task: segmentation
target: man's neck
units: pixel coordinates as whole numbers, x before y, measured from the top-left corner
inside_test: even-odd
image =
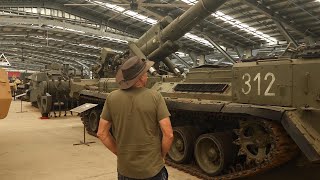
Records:
[[[133,88],[143,88],[145,86],[141,85],[137,85],[133,86]]]
[[[142,88],[146,86],[142,83],[140,82],[139,82],[138,82],[132,86],[135,88]]]

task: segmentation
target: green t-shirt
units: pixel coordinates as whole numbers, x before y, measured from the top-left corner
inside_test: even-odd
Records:
[[[117,144],[118,172],[124,176],[137,179],[143,179],[153,177],[162,169],[164,165],[161,154],[161,131],[159,121],[171,115],[168,110],[162,95],[158,92],[145,88],[131,88],[127,90],[118,90],[114,91],[107,96],[101,116],[101,118],[112,122],[112,130]]]

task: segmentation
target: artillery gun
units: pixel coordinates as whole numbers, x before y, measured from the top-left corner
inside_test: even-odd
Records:
[[[31,75],[30,79],[31,79],[29,92],[28,93],[29,100],[32,104],[32,105],[37,107],[41,110],[42,117],[48,117],[50,112],[53,111],[56,118],[56,111],[58,111],[60,117],[61,115],[61,111],[64,111],[66,116],[66,111],[72,108],[75,104],[72,97],[69,96],[70,90],[70,79],[77,74],[76,73],[75,70],[69,68],[68,64],[61,65],[54,63],[46,67],[45,71],[37,73]]]
[[[306,157],[312,162],[320,162],[320,124],[318,123],[320,106],[319,101],[320,87],[317,83],[318,71],[320,67],[319,54],[318,48],[313,47],[289,52],[277,59],[259,60],[252,62],[237,63],[233,66],[204,65],[190,70],[185,79],[181,81],[155,75],[155,80],[149,85],[153,89],[162,93],[170,110],[175,139],[167,160],[167,164],[203,179],[232,179],[250,176],[280,165],[292,159],[301,150]],[[125,55],[129,56],[132,54],[166,64],[173,73],[180,75],[167,57],[178,48],[174,42],[185,34],[194,25],[217,9],[224,1],[201,0],[173,22],[167,17],[154,26],[137,41],[129,43],[129,52]],[[89,102],[99,104],[96,108],[89,110],[82,114],[82,120],[89,134],[95,135],[98,127],[100,115],[105,99],[109,92],[117,88],[114,78],[100,79],[99,86],[94,90],[83,90],[78,93],[81,103]],[[111,60],[121,62],[124,56],[112,56]],[[155,70],[151,68],[150,73],[155,74]],[[115,72],[116,67],[111,69]]]
[[[11,94],[9,82],[8,78],[7,73],[6,71],[0,68],[0,108],[0,119],[4,119],[7,116],[11,102],[12,99]]]
[[[86,83],[79,80],[79,82],[75,82],[74,88],[71,89],[72,96],[79,98],[80,104],[87,103],[94,103],[99,105],[96,108],[89,110],[82,114],[82,120],[89,134],[96,135],[100,118],[100,114],[102,110],[104,102],[108,93],[118,88],[118,85],[113,77],[121,64],[129,57],[134,55],[140,58],[155,61],[155,67],[157,67],[161,62],[167,66],[171,74],[175,76],[168,75],[158,76],[159,69],[153,67],[148,71],[154,76],[148,77],[148,87],[152,87],[155,83],[160,81],[167,82],[175,82],[183,80],[181,73],[168,57],[170,55],[178,50],[179,46],[176,41],[192,29],[197,24],[211,14],[223,4],[227,0],[219,0],[215,1],[209,0],[200,0],[200,1],[174,20],[168,16],[164,18],[152,27],[135,42],[129,42],[128,47],[129,45],[128,51],[122,54],[116,54],[110,50],[106,49],[102,50],[101,57],[99,61],[99,65],[93,71],[96,77],[101,79],[87,82],[87,83],[91,82],[91,85],[85,85]]]

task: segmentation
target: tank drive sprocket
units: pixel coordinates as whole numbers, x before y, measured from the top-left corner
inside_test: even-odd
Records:
[[[242,155],[246,156],[246,164],[257,163],[257,164],[261,163],[269,158],[271,153],[275,147],[275,135],[270,124],[266,123],[266,121],[257,119],[256,121],[254,120],[244,121],[240,121],[239,126],[240,124],[240,129],[235,131],[238,136],[238,138],[234,143],[240,146],[238,155]]]

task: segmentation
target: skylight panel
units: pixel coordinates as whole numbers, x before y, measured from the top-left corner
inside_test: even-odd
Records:
[[[80,33],[84,34],[86,32],[77,30],[74,29],[61,27],[61,26],[47,25],[49,27],[57,29],[66,30],[68,31]]]
[[[187,33],[183,36],[186,38],[199,43],[209,47],[212,47],[213,48],[212,44],[208,41],[203,38],[200,37],[190,33]]]
[[[93,3],[94,3],[107,8],[110,9],[115,10],[113,11],[122,12],[126,10],[122,7],[120,6],[119,6],[104,2],[97,1],[93,1],[93,2],[89,0],[86,1]]]
[[[115,42],[119,43],[126,44],[129,42],[124,40],[123,40],[110,37],[106,36],[98,36],[99,38],[108,40],[109,41]],[[94,37],[96,36],[91,36]]]
[[[156,20],[149,18],[148,19],[147,17],[146,22],[152,24],[156,24],[158,22]]]
[[[93,49],[100,49],[102,48],[98,47],[92,45],[82,44],[78,44],[79,46]]]
[[[277,39],[273,38],[272,37],[261,32],[256,30],[256,29],[249,26],[233,18],[232,17],[225,14],[220,11],[217,11],[211,15],[219,19],[220,19],[225,22],[237,27],[240,29],[245,31],[259,38],[268,42],[268,43],[273,44],[277,43]],[[186,4],[193,5],[198,1],[195,0],[180,0],[182,1],[186,3]],[[320,0],[316,0],[319,1],[320,3]]]
[[[139,14],[138,13],[130,10],[126,11],[125,10],[124,14],[135,17]]]

